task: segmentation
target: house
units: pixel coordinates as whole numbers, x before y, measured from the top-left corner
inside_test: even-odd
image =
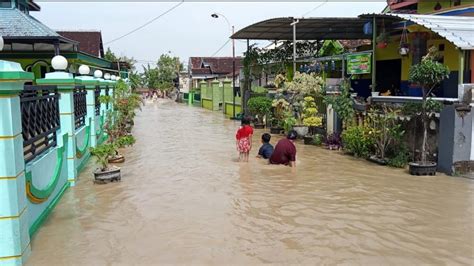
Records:
[[[59,30],[61,31],[57,31],[58,34],[66,38],[74,41],[79,44],[78,48],[81,52],[100,58],[104,58],[104,50],[101,32],[96,30],[90,31],[65,31]]]
[[[66,57],[69,63],[68,71],[71,73],[78,73],[78,69],[80,65],[85,64],[90,66],[92,70],[99,69],[106,71],[114,72],[112,62],[108,61],[103,58],[103,51],[102,38],[99,32],[56,32],[32,16],[31,17],[30,12],[36,12],[40,11],[40,6],[32,1],[15,0],[11,1],[0,1],[0,34],[3,38],[5,43],[3,51],[0,54],[0,59],[16,62],[20,63],[23,69],[34,73],[36,79],[45,77],[45,74],[52,71],[51,62],[51,58],[58,54]]]
[[[394,13],[426,14],[437,15],[462,16],[474,16],[474,6],[473,8],[474,0],[445,0],[441,1],[419,0],[387,0],[388,7],[387,12]]]
[[[196,88],[199,82],[203,80],[210,81],[215,79],[222,80],[227,79],[232,79],[233,67],[233,57],[190,57],[188,63],[188,71],[190,78],[190,88]],[[235,57],[235,70],[238,74],[238,70],[242,67],[242,57]],[[238,79],[236,76],[236,83]]]

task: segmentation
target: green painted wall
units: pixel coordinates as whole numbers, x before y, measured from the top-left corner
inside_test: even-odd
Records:
[[[201,99],[202,107],[209,110],[213,110],[213,103],[212,99]]]
[[[229,117],[232,117],[233,115],[233,104],[231,103],[227,103],[226,101],[225,106],[225,115]],[[236,104],[235,109],[235,113],[236,115],[240,113],[242,109],[240,104]]]

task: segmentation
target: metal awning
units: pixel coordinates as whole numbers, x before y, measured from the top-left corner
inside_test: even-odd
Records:
[[[373,36],[364,34],[363,28],[366,23],[371,22],[375,15],[379,27],[382,22],[390,30],[392,23],[402,21],[409,21],[422,26],[436,33],[451,42],[456,46],[463,50],[474,50],[474,17],[431,15],[397,14],[365,14],[356,18],[350,17],[340,17],[300,18],[296,28],[296,40],[340,40],[363,39],[371,39]],[[293,40],[293,28],[291,25],[295,18],[289,17],[283,18],[275,18],[255,23],[240,30],[230,37],[236,39],[267,40]]]
[[[355,39],[369,39],[373,36],[364,34],[363,30],[364,24],[372,20],[367,18],[360,18],[348,17],[346,18],[324,17],[318,18],[300,18],[296,26],[296,40],[338,40],[342,39],[346,40]],[[275,18],[255,23],[240,30],[230,37],[236,39],[267,40],[293,40],[293,28],[290,24],[295,20],[291,17],[286,17],[282,18]]]
[[[432,15],[399,14],[383,14],[386,16],[397,17],[406,21],[410,21],[431,30],[452,43],[457,47],[463,50],[474,50],[474,17],[454,16]]]

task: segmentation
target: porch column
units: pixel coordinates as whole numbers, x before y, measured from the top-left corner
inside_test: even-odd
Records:
[[[0,60],[0,264],[13,265],[21,265],[25,262],[31,251],[29,233],[29,226],[25,182],[25,165],[24,160],[21,118],[20,99],[19,94],[23,89],[24,82],[32,80],[34,77],[33,73],[24,72],[21,68],[20,64]]]
[[[71,186],[75,185],[78,176],[76,156],[76,135],[74,107],[74,89],[76,85],[81,85],[81,80],[74,78],[73,74],[61,71],[57,71],[55,72],[47,73],[44,79],[37,80],[37,84],[42,85],[56,85],[60,94],[59,104],[60,120],[61,132],[68,134],[67,160],[68,180]]]

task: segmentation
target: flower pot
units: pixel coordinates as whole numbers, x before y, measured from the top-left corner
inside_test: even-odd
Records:
[[[122,155],[116,155],[116,156],[108,158],[108,162],[111,163],[124,163],[125,161],[125,157]]]
[[[306,126],[294,126],[293,129],[294,130],[297,132],[299,138],[303,138],[304,136],[308,134],[309,128]]]
[[[265,124],[261,123],[263,124],[257,123],[255,123],[254,126],[255,129],[264,129],[265,128]]]
[[[306,145],[312,145],[313,143],[313,137],[311,136],[304,136],[303,138],[305,146]]]
[[[325,137],[327,133],[325,128],[323,127],[314,127],[313,130],[313,134],[316,135],[318,134],[323,136],[324,137]]]
[[[96,172],[95,170],[94,175],[95,181],[104,183],[108,182],[119,181],[121,180],[121,172],[120,168],[113,166],[108,169],[109,170],[103,171],[100,169],[96,169]]]
[[[371,92],[372,97],[377,96],[381,95],[380,94],[380,92]]]
[[[381,165],[387,165],[388,162],[386,160],[373,155],[368,158],[367,159],[367,160],[375,163]]]
[[[409,165],[409,172],[411,175],[415,175],[419,176],[424,175],[428,175],[432,176],[436,175],[437,165],[437,163],[433,162],[428,162],[425,164],[424,164],[420,162],[410,162]]]
[[[338,145],[329,144],[328,146],[327,144],[327,149],[332,150],[339,150],[340,148],[340,146]]]
[[[377,43],[377,48],[379,48],[383,49],[387,47],[389,45],[385,42],[379,42],[381,43]]]
[[[407,47],[400,47],[399,52],[400,55],[403,56],[407,56],[409,53],[409,48]]]
[[[279,127],[271,127],[270,129],[270,133],[273,134],[281,134],[281,133],[283,130],[283,128]]]

